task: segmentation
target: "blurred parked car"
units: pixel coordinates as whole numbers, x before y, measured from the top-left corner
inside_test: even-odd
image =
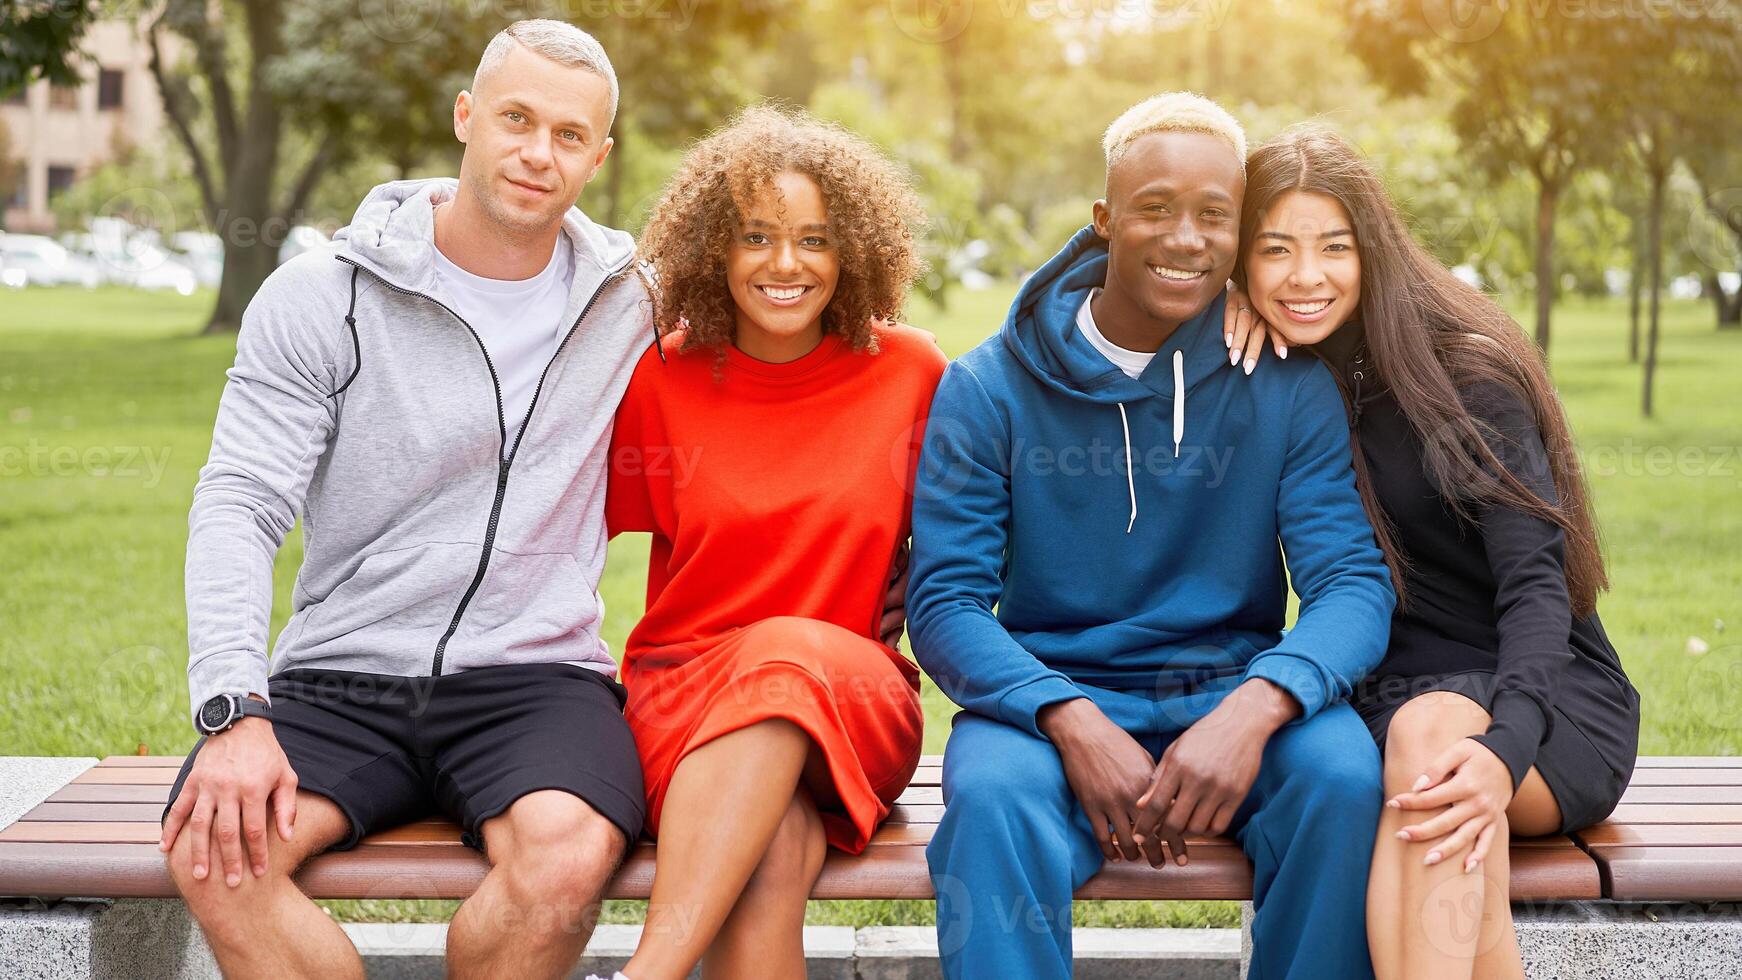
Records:
[[[173,235],[170,244],[178,261],[187,266],[194,274],[199,285],[216,288],[221,280],[224,261],[224,247],[222,239],[214,234],[198,231],[183,231]]]
[[[0,234],[0,282],[13,287],[36,286],[76,285],[88,288],[94,287],[101,282],[101,271],[87,259],[72,253],[49,237],[37,235]]]

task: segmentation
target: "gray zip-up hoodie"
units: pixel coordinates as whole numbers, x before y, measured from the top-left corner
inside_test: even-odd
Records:
[[[638,357],[654,339],[647,290],[633,268],[633,240],[624,232],[600,227],[571,207],[562,224],[575,269],[565,318],[572,326],[546,369],[517,445],[508,443],[494,368],[475,334],[445,300],[433,268],[433,206],[454,193],[455,180],[400,181],[375,187],[331,246],[297,256],[269,276],[244,313],[235,360],[220,402],[211,452],[194,492],[185,576],[190,646],[189,680],[192,711],[216,693],[267,695],[267,648],[274,555],[300,514],[306,550],[293,593],[293,614],[276,642],[273,670],[313,667],[403,675],[436,675],[495,665],[570,661],[611,674],[616,666],[598,633],[603,611],[598,591],[607,538],[603,518],[611,421]]]

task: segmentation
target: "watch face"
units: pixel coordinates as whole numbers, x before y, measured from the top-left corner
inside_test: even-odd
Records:
[[[231,703],[227,697],[220,695],[207,700],[202,707],[200,717],[202,727],[210,732],[221,728],[228,722],[232,709]]]

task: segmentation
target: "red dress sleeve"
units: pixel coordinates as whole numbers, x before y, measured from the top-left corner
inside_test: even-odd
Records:
[[[605,512],[608,534],[613,537],[624,532],[651,532],[660,530],[655,499],[670,500],[669,468],[650,464],[662,445],[669,450],[655,389],[658,378],[653,375],[665,365],[655,357],[644,357],[634,373],[615,417],[608,459],[609,471]]]

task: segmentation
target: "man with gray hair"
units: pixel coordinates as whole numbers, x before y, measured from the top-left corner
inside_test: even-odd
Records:
[[[519,21],[495,37],[454,106],[454,132],[465,148],[458,180],[401,181],[374,188],[330,248],[303,254],[275,271],[248,305],[191,512],[186,571],[192,715],[201,735],[172,791],[161,840],[172,876],[228,976],[363,977],[361,958],[338,925],[296,888],[290,877],[310,856],[436,812],[455,819],[492,867],[450,925],[447,958],[455,976],[560,977],[572,970],[593,927],[599,896],[643,822],[643,787],[612,658],[600,638],[607,449],[613,414],[653,326],[630,235],[593,224],[574,203],[608,156],[619,87],[607,56],[592,36],[560,21]],[[274,555],[300,516],[306,552],[269,671],[267,647]]]

